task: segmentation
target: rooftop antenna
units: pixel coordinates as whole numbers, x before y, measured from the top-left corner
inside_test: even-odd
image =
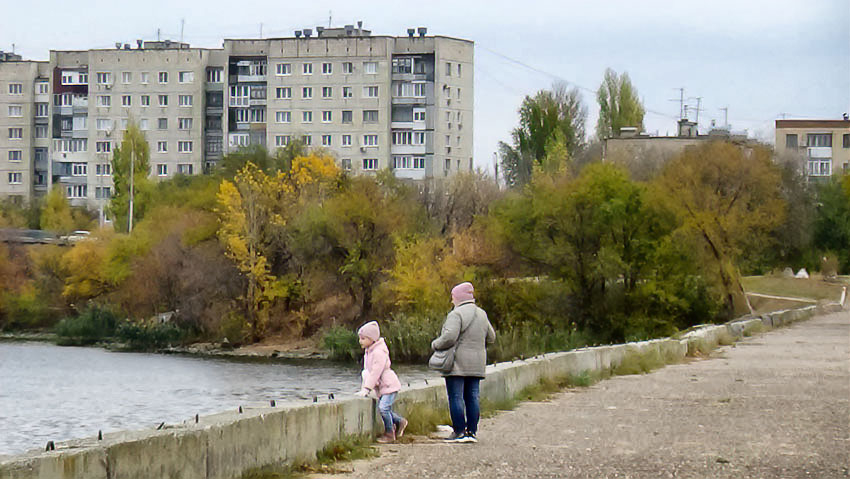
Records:
[[[329,10],[329,15],[328,28],[331,28],[332,26],[332,10]]]
[[[184,34],[185,18],[181,18],[180,40],[181,44],[182,43],[184,38]]]
[[[670,99],[667,101],[678,101],[680,104],[680,120],[685,118],[684,92],[684,88],[682,87],[680,88],[675,88],[675,89],[680,91],[680,98],[678,99]]]
[[[157,28],[157,42],[161,41],[160,40],[160,28]]]
[[[701,104],[701,97],[689,97],[689,99],[695,99],[697,100],[697,104],[696,108],[692,108],[690,109],[696,111],[696,116],[695,121],[698,126],[699,122],[699,114],[701,110],[702,110],[700,106]]]
[[[12,52],[14,55],[16,47],[15,43],[12,43]]]
[[[263,23],[261,22],[259,26],[259,38],[262,39],[263,37]]]

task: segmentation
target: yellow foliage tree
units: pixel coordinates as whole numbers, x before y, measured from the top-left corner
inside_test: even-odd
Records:
[[[67,274],[62,294],[69,303],[78,303],[98,296],[106,292],[109,286],[104,274],[104,265],[107,257],[105,244],[101,241],[91,240],[78,242],[65,253],[62,258],[62,268]]]
[[[445,310],[448,306],[449,288],[460,280],[462,275],[462,266],[450,252],[449,248],[442,237],[409,239],[396,238],[396,255],[394,264],[388,272],[390,281],[383,283],[383,287],[391,293],[393,306],[400,311],[427,313]]]

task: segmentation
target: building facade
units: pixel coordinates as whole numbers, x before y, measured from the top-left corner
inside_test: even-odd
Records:
[[[273,152],[297,139],[314,148],[323,148],[334,155],[343,169],[362,175],[389,167],[399,178],[418,180],[441,177],[473,169],[473,42],[441,36],[427,36],[424,28],[410,29],[405,37],[374,36],[367,30],[350,25],[343,28],[299,30],[290,38],[225,40],[222,49],[199,49],[180,42],[137,42],[136,46],[117,44],[115,50],[51,51],[49,62],[28,62],[15,57],[0,62],[0,196],[13,196],[25,201],[57,184],[74,205],[104,206],[112,194],[111,156],[129,122],[138,123],[150,146],[151,178],[165,179],[178,174],[195,175],[213,168],[225,153],[258,144]]]
[[[804,169],[809,178],[813,179],[830,177],[835,174],[850,173],[850,120],[846,117],[841,120],[776,120],[775,129],[775,152],[781,156],[792,155],[800,157],[804,163]]]

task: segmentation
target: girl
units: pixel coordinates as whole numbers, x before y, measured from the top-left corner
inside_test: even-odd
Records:
[[[384,340],[380,335],[379,324],[375,321],[371,321],[362,326],[358,331],[360,345],[365,350],[362,389],[356,394],[364,397],[374,391],[379,398],[378,407],[386,432],[376,441],[380,443],[393,443],[397,437],[402,437],[408,421],[394,412],[391,407],[401,387],[400,382],[396,374],[390,367],[391,365],[388,348]]]

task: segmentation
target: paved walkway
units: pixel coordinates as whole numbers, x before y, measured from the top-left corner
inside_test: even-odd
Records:
[[[353,478],[704,478],[850,478],[850,311],[818,317],[738,342],[735,346],[721,348],[713,358],[669,366],[648,375],[614,377],[589,388],[564,391],[547,402],[525,404],[481,422],[478,444],[446,444],[420,437],[412,444],[381,446],[381,458],[356,462],[352,473],[326,477]]]

